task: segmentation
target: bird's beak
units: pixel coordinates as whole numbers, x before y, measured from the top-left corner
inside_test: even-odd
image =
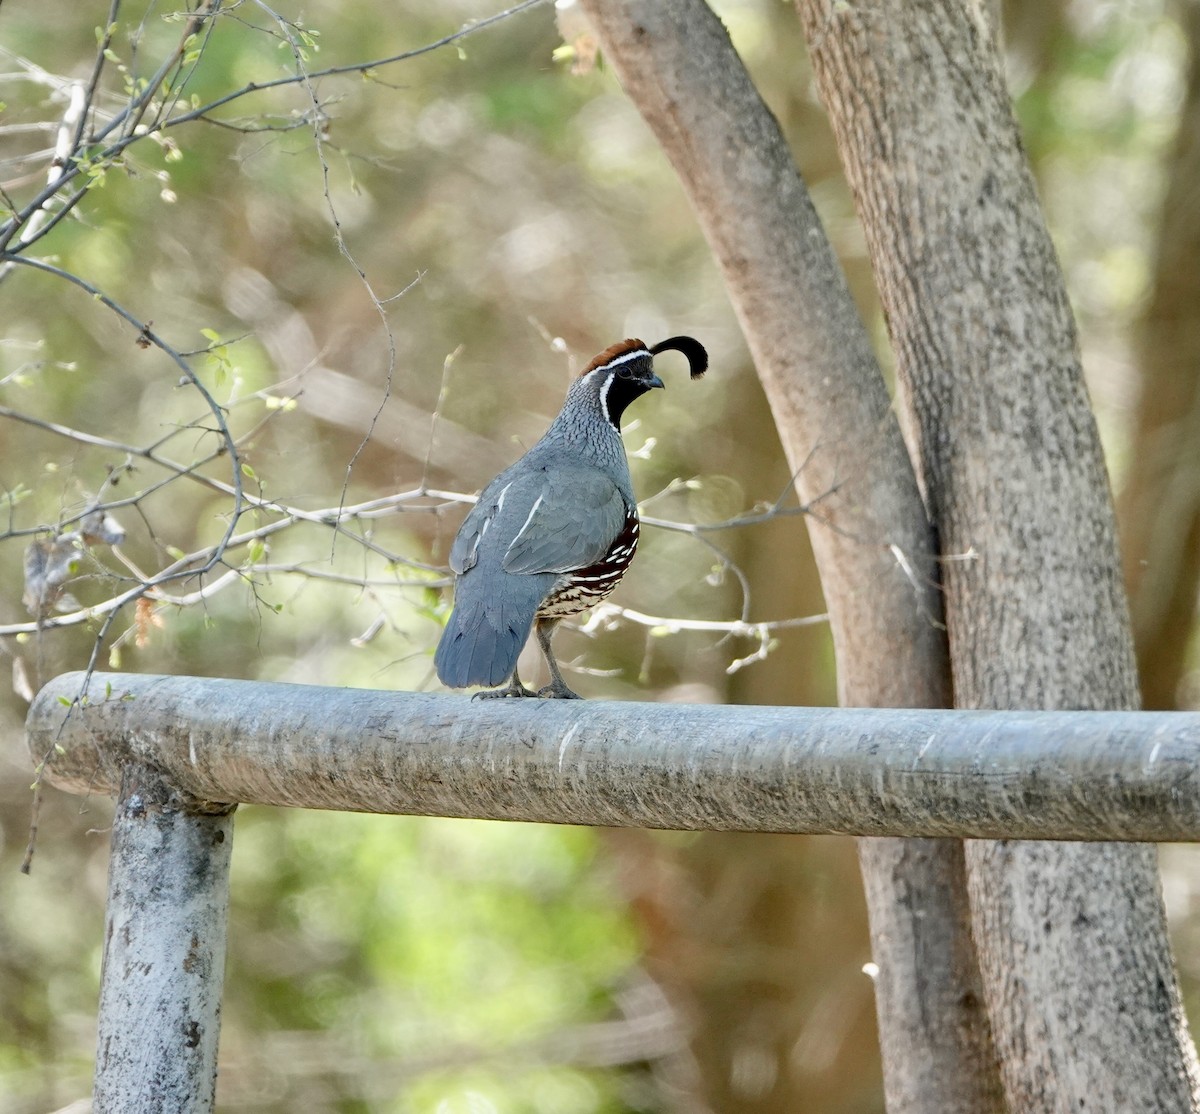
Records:
[[[665,384],[657,374],[651,373],[645,381],[647,388],[665,388]]]

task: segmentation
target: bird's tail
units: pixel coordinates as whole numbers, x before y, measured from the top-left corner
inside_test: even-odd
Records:
[[[438,677],[448,687],[461,688],[473,685],[497,686],[505,682],[512,674],[531,629],[537,608],[553,584],[554,576],[512,576],[501,574],[505,583],[495,586],[486,599],[465,576],[459,579],[454,608],[437,648],[434,660]]]

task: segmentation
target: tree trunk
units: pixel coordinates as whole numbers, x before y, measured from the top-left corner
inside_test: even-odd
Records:
[[[1119,501],[1127,583],[1131,593],[1134,635],[1145,706],[1156,709],[1174,709],[1196,614],[1197,587],[1200,582],[1200,265],[1200,209],[1196,189],[1200,178],[1200,3],[1180,5],[1191,48],[1191,72],[1174,154],[1167,168],[1169,182],[1161,219],[1152,299],[1141,325],[1138,348],[1142,386],[1127,485]]]
[[[657,1073],[664,1109],[675,1114],[757,1114],[772,1112],[874,1110],[879,1108],[879,1073],[870,985],[861,972],[867,941],[860,895],[844,887],[856,868],[851,841],[837,838],[706,832],[684,841],[636,829],[608,829],[608,842],[640,929],[644,967],[672,1002],[687,1038],[687,1054],[659,1065]],[[796,963],[797,949],[813,959]]]
[[[1137,706],[1137,681],[1103,460],[1083,381],[1067,296],[1020,143],[985,9],[947,0],[882,0],[849,6],[832,0],[798,0],[822,97],[829,111],[865,230],[896,356],[904,411],[916,442],[928,506],[942,545],[946,611],[956,700],[964,708],[1113,708]],[[989,1015],[1012,1110],[1185,1111],[1197,1109],[1199,1079],[1174,976],[1151,846],[972,843],[966,846],[971,904]]]
[[[700,0],[582,0],[606,56],[673,164],[717,259],[767,394],[803,501],[814,503],[809,529],[827,600],[838,663],[840,700],[847,705],[940,707],[949,697],[946,652],[929,528],[913,472],[876,360],[837,263],[775,121],[754,88],[720,23]],[[998,1079],[981,1009],[982,989],[972,957],[961,847],[947,841],[925,841],[915,849],[895,840],[863,847],[873,946],[880,972],[876,987],[887,1094],[891,1110],[997,1111]]]

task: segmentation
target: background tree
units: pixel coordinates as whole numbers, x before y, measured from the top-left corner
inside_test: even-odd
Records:
[[[991,26],[957,4],[878,9],[875,28],[819,4],[801,4],[819,76],[862,215],[919,448],[927,500],[946,555],[973,553],[977,559],[948,563],[943,574],[956,703],[978,707],[1137,706],[1137,679],[1103,459],[1083,384],[1073,320],[1010,111]],[[1100,1106],[1189,1110],[1200,1104],[1200,1076],[1175,983],[1152,848],[970,843],[966,852],[977,949],[1007,1097],[1012,1108]]]
[[[1151,708],[1179,707],[1179,688],[1190,660],[1189,643],[1195,626],[1195,604],[1200,573],[1200,497],[1195,480],[1200,446],[1200,313],[1200,269],[1193,265],[1200,247],[1200,205],[1195,184],[1200,178],[1200,66],[1196,59],[1200,38],[1200,4],[1183,4],[1181,13],[1191,49],[1191,69],[1173,153],[1167,163],[1168,178],[1155,249],[1153,289],[1136,337],[1141,396],[1130,455],[1130,472],[1121,503],[1126,575],[1132,594],[1133,625],[1145,704]]]

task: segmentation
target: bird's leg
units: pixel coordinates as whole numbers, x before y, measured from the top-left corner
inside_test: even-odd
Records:
[[[518,670],[515,666],[512,675],[508,684],[501,688],[490,690],[483,690],[473,694],[472,699],[537,697],[542,694],[523,685],[518,674]]]
[[[538,691],[537,696],[544,698],[567,699],[582,699],[579,695],[571,690],[564,681],[551,647],[551,639],[557,624],[558,619],[538,619],[535,627],[538,640],[552,677],[551,683]]]

